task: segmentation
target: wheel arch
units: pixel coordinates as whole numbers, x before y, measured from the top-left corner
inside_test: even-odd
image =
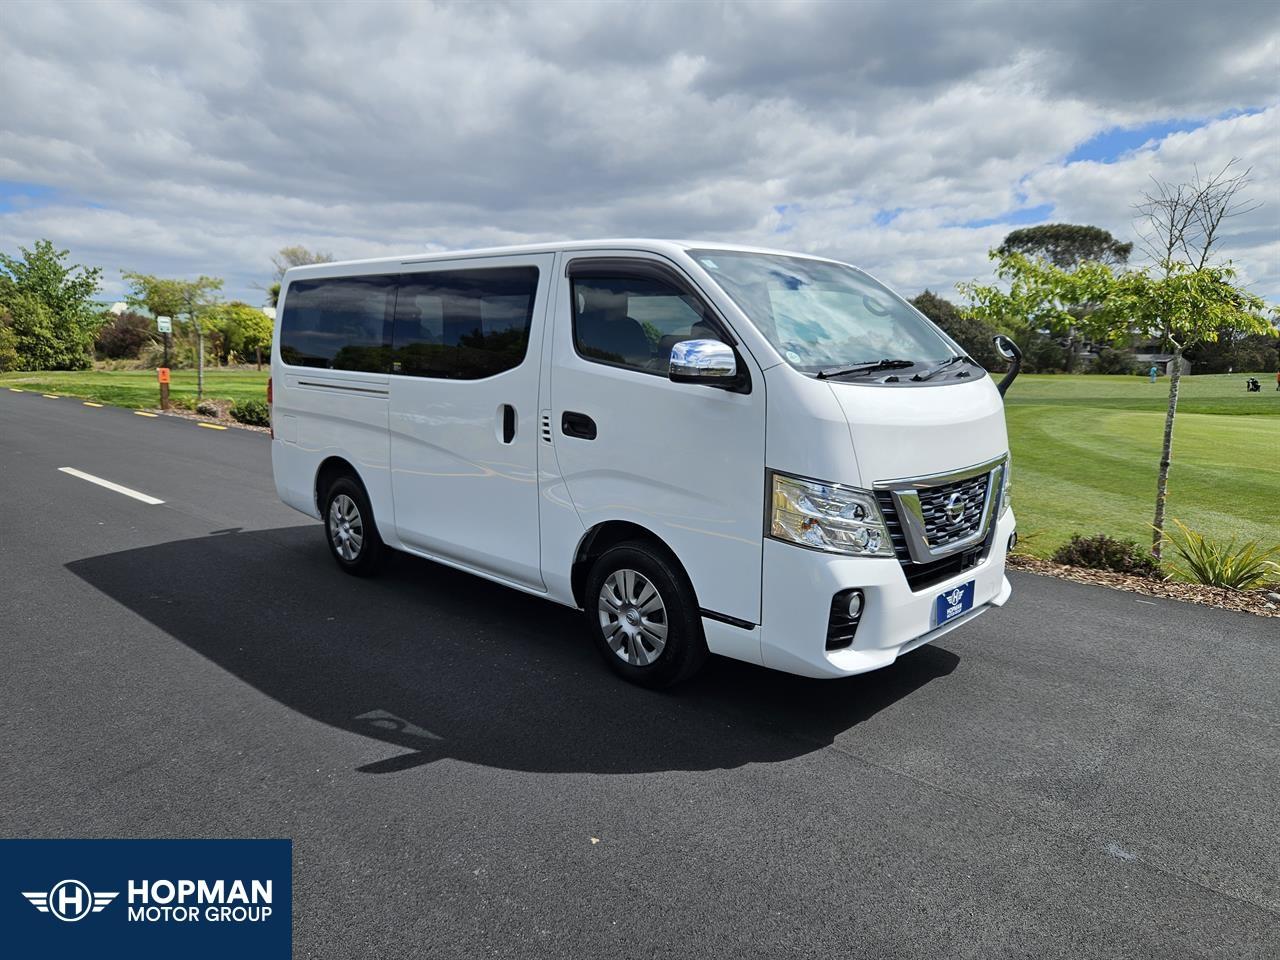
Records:
[[[587,531],[580,540],[571,569],[570,579],[573,598],[578,608],[583,608],[585,588],[592,566],[601,555],[612,547],[624,542],[641,542],[660,552],[672,563],[693,590],[693,585],[687,571],[677,555],[665,541],[655,533],[642,525],[630,521],[611,520],[600,522]]]
[[[313,490],[313,496],[318,515],[323,515],[323,505],[322,500],[324,493],[335,480],[344,476],[348,476],[361,486],[368,498],[368,489],[355,466],[342,456],[330,456],[321,462],[316,472]]]

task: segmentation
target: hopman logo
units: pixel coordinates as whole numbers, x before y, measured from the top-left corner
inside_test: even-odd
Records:
[[[43,913],[50,913],[59,920],[70,922],[80,921],[90,913],[100,912],[118,896],[118,892],[91,891],[83,882],[69,879],[60,882],[47,892],[23,892],[23,896],[28,899],[37,910]]]
[[[950,606],[954,608],[956,606],[960,604],[964,597],[964,592],[960,588],[956,588],[945,598]]]

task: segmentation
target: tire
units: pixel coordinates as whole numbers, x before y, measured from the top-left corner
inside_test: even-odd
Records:
[[[378,534],[372,510],[363,487],[351,477],[344,476],[335,480],[325,493],[323,514],[326,538],[331,553],[341,569],[350,574],[358,576],[370,576],[378,572],[387,552]]]
[[[699,608],[691,584],[671,557],[640,542],[627,542],[610,548],[596,560],[587,581],[584,606],[589,631],[610,668],[626,680],[650,688],[668,687],[694,675],[708,657]]]

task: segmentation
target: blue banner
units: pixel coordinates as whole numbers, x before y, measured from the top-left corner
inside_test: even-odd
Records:
[[[233,957],[237,960],[287,960],[292,954],[292,840],[0,840],[0,923],[6,956],[53,959],[94,957],[143,959],[180,957],[184,960]]]

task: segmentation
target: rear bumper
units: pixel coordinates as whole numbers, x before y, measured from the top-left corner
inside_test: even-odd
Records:
[[[899,656],[940,637],[1008,601],[1012,589],[1004,573],[1006,545],[1016,523],[1011,510],[998,520],[989,556],[978,566],[914,593],[909,589],[901,567],[895,559],[834,556],[767,539],[764,543],[763,600],[760,640],[761,663],[769,667],[810,677],[839,677],[865,672],[889,665]],[[831,599],[836,592],[855,586],[863,590],[866,602],[852,646],[828,652],[825,646]],[[936,596],[968,580],[975,580],[973,609],[956,619],[936,628],[933,623]]]

